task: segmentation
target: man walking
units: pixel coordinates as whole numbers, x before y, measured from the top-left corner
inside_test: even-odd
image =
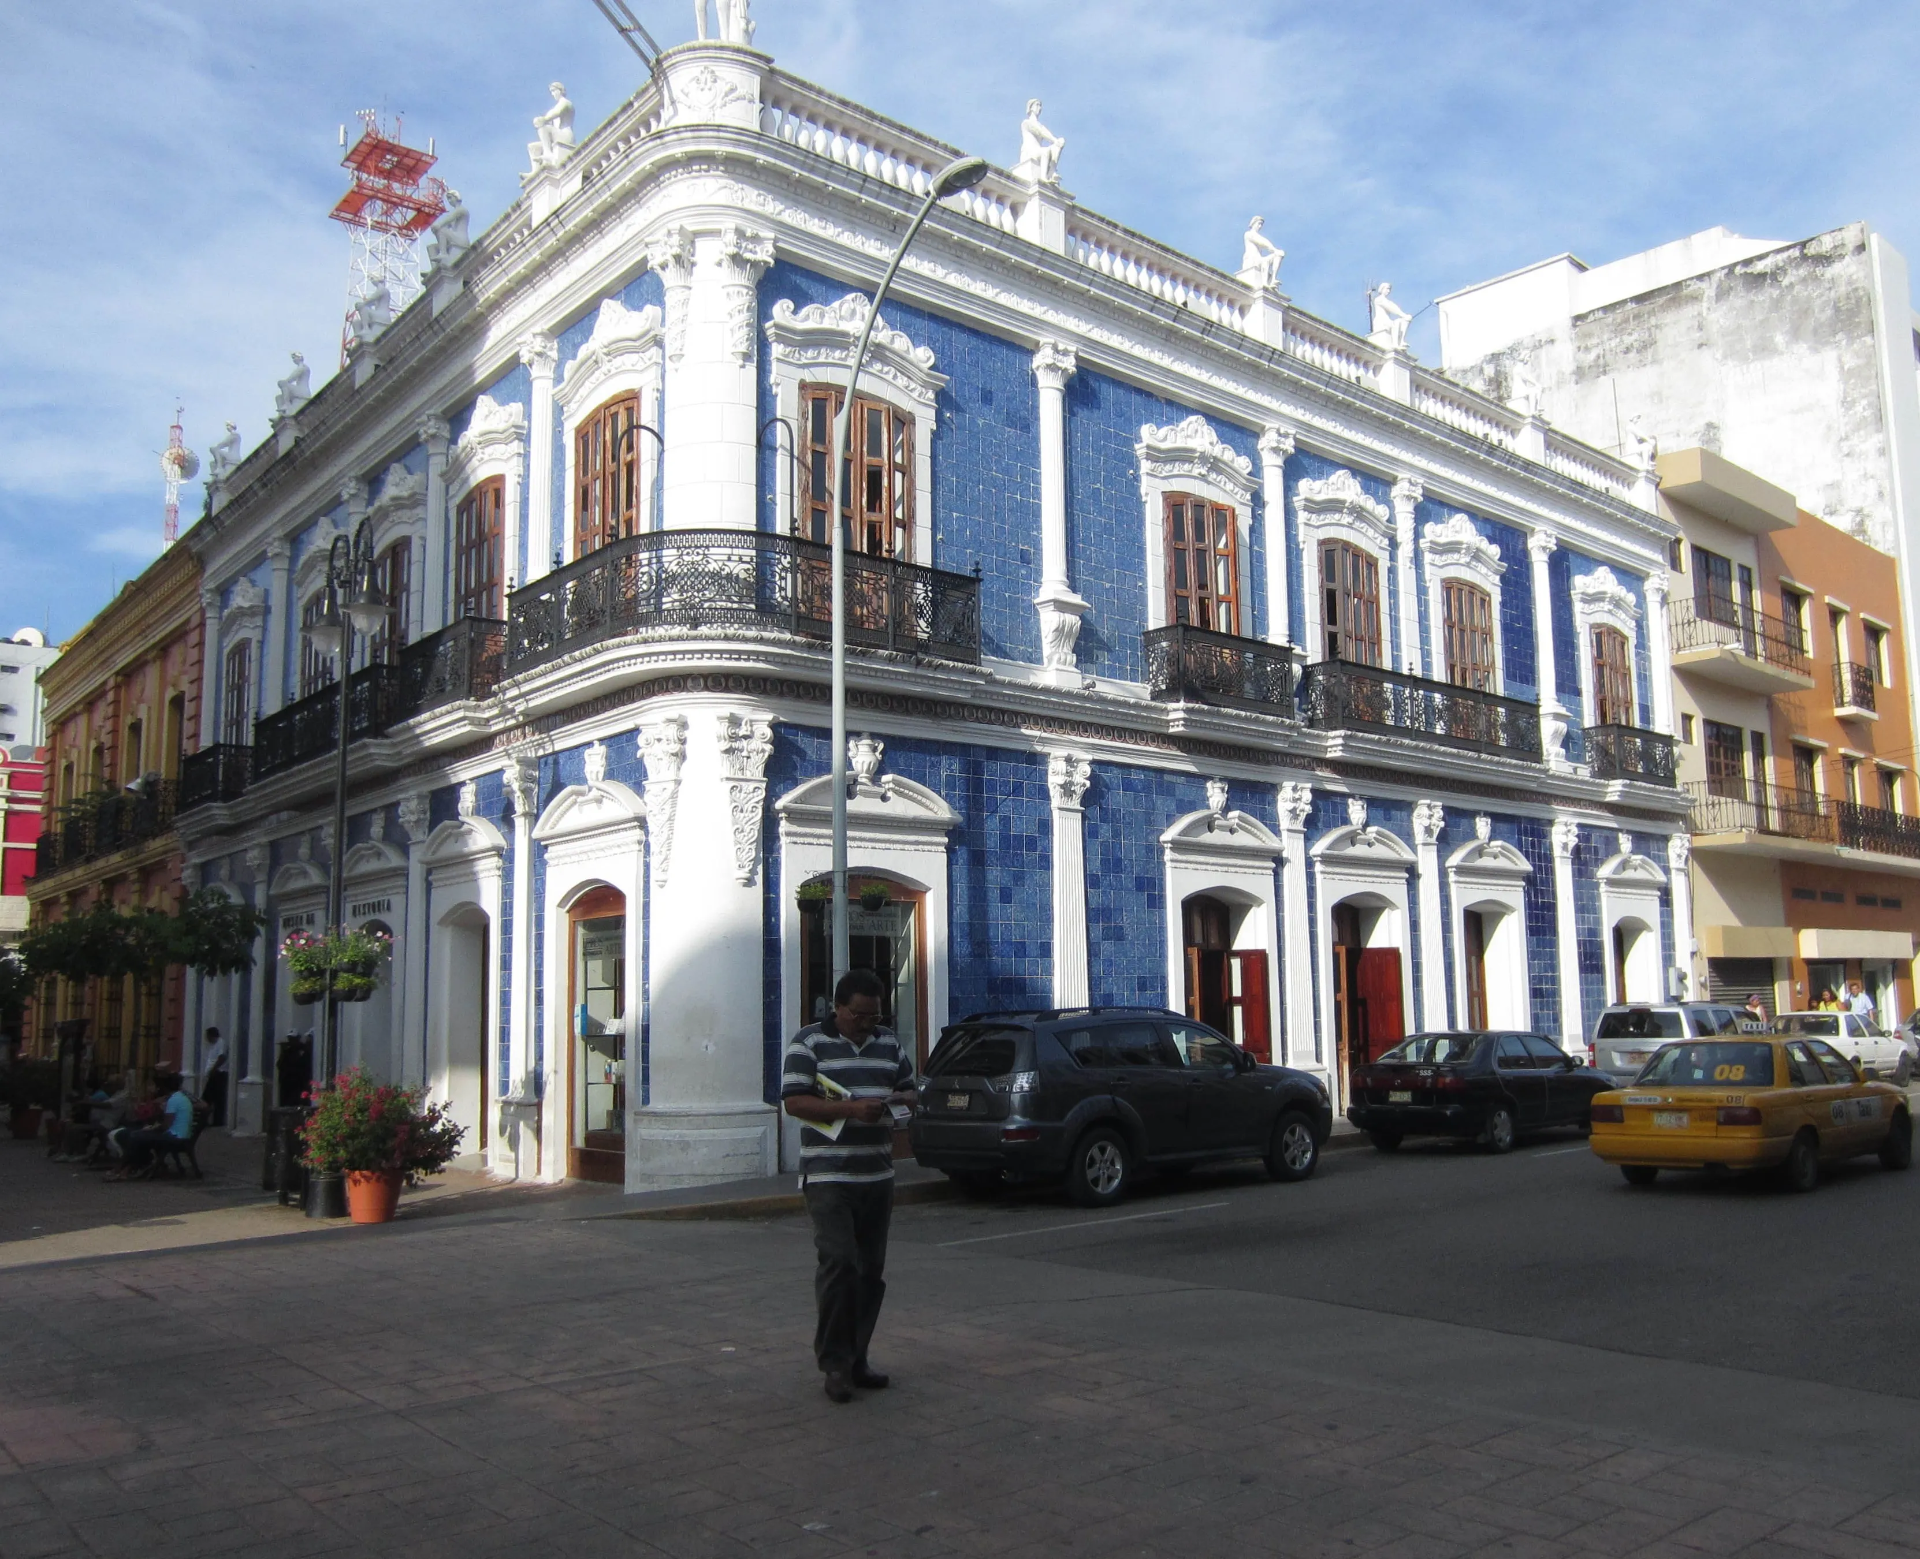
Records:
[[[209,1026],[206,1030],[201,1064],[200,1095],[209,1112],[209,1124],[224,1127],[228,1088],[227,1050],[218,1028]]]
[[[1861,980],[1854,980],[1849,983],[1849,995],[1846,1009],[1855,1016],[1871,1023],[1877,1020],[1877,1008],[1873,997],[1864,992]]]
[[[878,1026],[884,987],[871,971],[857,970],[845,974],[835,987],[833,1012],[821,1023],[804,1028],[787,1043],[781,1090],[785,1112],[802,1122],[801,1156],[803,1193],[815,1229],[817,1324],[814,1348],[827,1396],[837,1404],[851,1401],[854,1387],[884,1389],[889,1377],[869,1367],[868,1349],[885,1291],[883,1276],[893,1191],[892,1142],[893,1106],[909,1107],[916,1099],[913,1064],[893,1033]]]

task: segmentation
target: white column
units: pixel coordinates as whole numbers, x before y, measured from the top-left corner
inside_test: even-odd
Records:
[[[398,805],[399,825],[408,842],[407,900],[404,917],[404,957],[400,972],[400,988],[393,994],[392,1009],[396,1016],[389,1075],[406,1087],[426,1084],[425,1064],[427,943],[429,935],[428,910],[423,847],[430,830],[430,802],[424,791],[405,796]]]
[[[1053,856],[1052,875],[1053,999],[1055,1007],[1081,1006],[1089,1001],[1089,971],[1083,802],[1090,782],[1090,763],[1086,755],[1058,751],[1048,757],[1048,780],[1051,804]]]
[[[1571,817],[1558,817],[1551,830],[1554,871],[1561,1038],[1565,1044],[1577,1048],[1587,1044],[1582,1012],[1574,889],[1573,857],[1578,844],[1579,824]]]
[[[1281,976],[1285,1023],[1283,1061],[1289,1065],[1324,1069],[1325,1061],[1316,1039],[1312,982],[1313,951],[1308,902],[1307,849],[1304,829],[1312,807],[1312,790],[1306,783],[1289,781],[1278,786],[1280,835],[1282,841],[1281,894],[1283,928]]]
[[[202,987],[205,977],[197,970],[188,967],[183,970],[182,1063],[188,1070],[194,1085],[193,1092],[198,1093],[202,1077],[204,1040],[202,1014]]]
[[[688,435],[691,429],[679,414],[688,385],[688,344],[695,248],[693,236],[685,229],[675,226],[649,242],[646,250],[649,267],[662,277],[665,364],[662,375],[662,406],[653,425],[661,431],[661,511],[654,528],[665,529],[677,518],[682,528],[695,528],[711,522],[701,519],[698,492],[690,492],[685,503],[676,503],[675,496],[681,487],[696,488],[699,480]]]
[[[415,570],[419,607],[414,635],[421,638],[446,626],[449,562],[447,539],[447,497],[445,481],[449,428],[445,420],[430,414],[421,418],[416,429],[427,450],[426,517],[424,555]]]
[[[251,1135],[263,1130],[272,1073],[271,1038],[267,1031],[266,990],[276,952],[273,921],[269,917],[256,937],[246,1028],[229,1035],[230,1054],[245,1056],[234,1088],[232,1114],[234,1135]],[[268,888],[269,848],[262,843],[249,847],[244,855],[253,884],[252,905],[264,914],[269,913]]]
[[[1079,682],[1075,646],[1089,604],[1071,589],[1068,540],[1065,387],[1078,368],[1073,348],[1057,341],[1042,341],[1031,362],[1038,386],[1040,482],[1043,578],[1035,600],[1040,623],[1043,664],[1048,680],[1064,686]]]
[[[286,671],[288,646],[299,621],[299,605],[291,599],[290,565],[291,544],[282,538],[271,543],[267,549],[270,568],[270,580],[259,711],[262,716],[277,712],[285,705]]]
[[[1418,589],[1415,565],[1415,512],[1423,494],[1423,485],[1412,476],[1402,476],[1393,485],[1391,493],[1396,529],[1396,571],[1398,579],[1398,638],[1396,668],[1417,676],[1425,675],[1419,624]]]
[[[1444,808],[1439,802],[1422,799],[1412,808],[1412,823],[1415,836],[1418,885],[1419,944],[1422,956],[1421,1001],[1421,1026],[1431,1031],[1453,1027],[1447,1016],[1447,989],[1443,900],[1437,844],[1445,822]]]
[[[1268,640],[1276,644],[1290,644],[1289,556],[1285,523],[1285,460],[1295,452],[1296,443],[1293,431],[1275,423],[1264,428],[1258,445],[1262,468]]]
[[[1674,933],[1676,966],[1682,973],[1686,984],[1679,994],[1682,999],[1692,999],[1696,985],[1695,972],[1693,913],[1690,873],[1690,837],[1685,834],[1677,833],[1669,836],[1667,850]]]
[[[1646,577],[1648,642],[1651,685],[1649,692],[1652,727],[1657,732],[1670,735],[1674,730],[1670,626],[1667,608],[1669,580],[1665,571],[1655,570]]]
[[[222,700],[220,681],[224,673],[223,647],[221,643],[219,591],[206,587],[202,592],[203,618],[203,641],[200,695],[198,747],[203,749],[219,740],[219,717]]]
[[[1558,701],[1556,664],[1552,624],[1552,597],[1549,560],[1558,543],[1554,532],[1543,528],[1534,530],[1528,538],[1534,624],[1536,671],[1544,758],[1554,768],[1565,768],[1564,746],[1568,730],[1567,714]]]
[[[535,993],[533,941],[537,908],[532,901],[532,830],[538,802],[538,762],[531,760],[516,760],[503,769],[503,778],[513,806],[513,886],[511,996],[509,1011],[509,1075],[504,1079],[506,1096],[531,1106],[533,1074],[532,1036]],[[518,1144],[521,1159],[516,1172],[525,1177],[536,1173],[533,1157],[525,1144]]]
[[[551,336],[534,331],[523,338],[519,350],[520,360],[528,369],[531,381],[528,446],[526,541],[525,576],[514,581],[520,586],[535,581],[551,570],[554,547],[552,506],[553,466],[553,382],[558,350]],[[519,567],[518,550],[510,548],[505,559],[510,579]]]

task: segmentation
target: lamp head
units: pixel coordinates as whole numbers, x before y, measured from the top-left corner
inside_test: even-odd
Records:
[[[346,593],[345,610],[355,629],[365,636],[371,636],[385,624],[389,604],[385,595],[372,580],[370,567],[363,567]]]
[[[342,643],[344,624],[335,590],[329,584],[323,611],[305,630],[314,648],[324,656],[333,657],[338,653]]]
[[[982,157],[962,157],[951,162],[936,175],[933,187],[937,198],[943,198],[976,187],[990,171],[990,164]]]

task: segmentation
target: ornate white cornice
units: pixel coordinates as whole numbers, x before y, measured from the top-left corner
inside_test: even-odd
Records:
[[[1357,539],[1383,549],[1395,540],[1389,507],[1369,495],[1351,470],[1341,469],[1322,479],[1300,481],[1294,492],[1295,512],[1304,530],[1345,528],[1355,533]]]
[[[776,360],[802,367],[835,367],[842,383],[871,306],[868,298],[852,292],[836,303],[795,309],[790,300],[778,300],[764,329]],[[915,345],[905,333],[888,327],[883,316],[875,327],[861,379],[878,378],[931,413],[948,378],[934,369],[935,355],[929,347]]]
[[[1621,583],[1610,568],[1603,566],[1573,580],[1570,591],[1577,619],[1584,623],[1595,623],[1614,628],[1631,638],[1641,612],[1634,593]]]
[[[600,305],[591,336],[568,365],[564,378],[554,389],[554,400],[564,413],[577,414],[598,403],[612,389],[632,389],[636,383],[658,372],[663,348],[664,319],[661,308],[651,304],[634,311],[617,299],[609,298]]]
[[[1481,534],[1466,514],[1454,513],[1443,521],[1426,524],[1421,533],[1421,550],[1430,573],[1453,571],[1469,574],[1490,587],[1505,573],[1506,566],[1496,546]]]
[[[449,492],[456,498],[482,478],[511,470],[517,474],[524,467],[527,419],[525,409],[517,403],[500,404],[484,393],[476,401],[467,427],[448,454],[446,478]]]
[[[1170,487],[1194,482],[1221,494],[1244,506],[1254,493],[1253,463],[1226,444],[1206,418],[1197,414],[1170,426],[1142,425],[1135,449],[1143,482]]]

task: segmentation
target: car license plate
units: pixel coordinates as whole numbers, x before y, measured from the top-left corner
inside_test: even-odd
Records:
[[[1411,1091],[1389,1091],[1388,1096],[1388,1103],[1411,1103],[1413,1096]]]
[[[1685,1129],[1689,1123],[1689,1116],[1687,1112],[1665,1111],[1656,1111],[1653,1116],[1653,1123],[1658,1128],[1668,1128]]]
[[[971,1097],[970,1093],[947,1093],[945,1102],[945,1106],[948,1110],[963,1111],[970,1108]]]

